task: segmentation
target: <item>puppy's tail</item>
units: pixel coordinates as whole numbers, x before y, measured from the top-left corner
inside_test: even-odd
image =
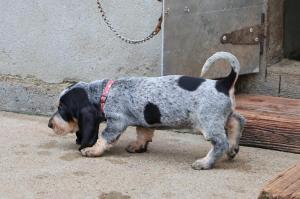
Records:
[[[228,52],[216,52],[216,53],[211,56],[211,57],[207,59],[202,69],[201,74],[201,78],[207,72],[212,64],[218,60],[223,59],[227,60],[230,64],[232,68],[231,73],[226,77],[222,79],[218,80],[223,86],[226,86],[226,89],[230,90],[235,84],[238,78],[238,76],[240,69],[240,64],[237,58],[232,54]],[[221,82],[222,80],[222,84]]]

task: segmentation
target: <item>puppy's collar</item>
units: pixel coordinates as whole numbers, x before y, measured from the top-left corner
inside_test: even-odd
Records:
[[[104,89],[100,99],[101,110],[104,115],[104,111],[105,103],[106,101],[111,87],[114,82],[113,80],[109,80]]]

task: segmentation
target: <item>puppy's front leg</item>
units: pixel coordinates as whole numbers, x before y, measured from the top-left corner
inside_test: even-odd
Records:
[[[117,120],[108,119],[107,122],[107,126],[100,136],[99,137],[97,141],[92,147],[88,147],[81,150],[81,152],[83,156],[92,157],[96,157],[100,156],[105,152],[103,151],[107,150],[112,147],[113,144],[116,143],[116,142],[120,136],[125,130],[127,127],[123,121]]]

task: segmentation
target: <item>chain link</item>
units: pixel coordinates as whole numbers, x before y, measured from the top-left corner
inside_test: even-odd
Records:
[[[127,43],[132,44],[140,44],[145,42],[151,39],[159,33],[161,29],[162,20],[162,16],[159,18],[158,23],[154,31],[153,31],[147,36],[143,39],[139,40],[133,40],[125,37],[120,34],[111,24],[111,23],[107,17],[100,2],[100,0],[97,0],[98,7],[101,15],[104,21],[109,28],[118,38]]]

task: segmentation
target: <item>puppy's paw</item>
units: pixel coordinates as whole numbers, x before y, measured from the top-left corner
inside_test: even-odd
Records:
[[[146,144],[140,144],[136,142],[134,142],[130,144],[126,147],[126,151],[129,153],[143,153],[147,151],[148,144],[149,142],[144,143]]]
[[[227,153],[227,156],[229,160],[230,160],[234,159],[237,154],[238,154],[239,150],[239,146],[237,145],[238,146],[234,146],[230,147]]]
[[[109,149],[112,145],[111,144],[107,144],[107,142],[106,140],[102,138],[98,138],[97,142],[91,147],[84,148],[80,150],[80,151],[83,156],[90,157],[97,157],[101,156],[104,152],[104,151]]]
[[[212,168],[213,166],[213,164],[209,162],[206,158],[202,158],[202,159],[197,160],[191,165],[193,169],[198,170],[207,170]]]
[[[98,150],[93,147],[87,147],[89,148],[85,148],[81,150],[80,151],[82,155],[82,156],[89,157],[98,157],[102,155],[102,153]]]

